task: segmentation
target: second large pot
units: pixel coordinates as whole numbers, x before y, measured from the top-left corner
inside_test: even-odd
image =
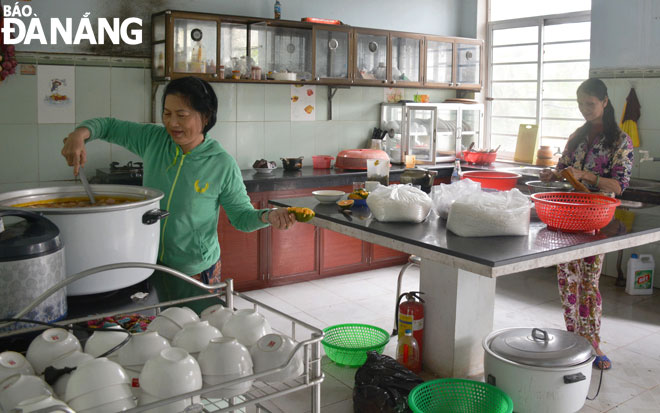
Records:
[[[132,198],[137,201],[124,204],[75,208],[16,207],[13,205],[65,198],[85,197],[83,186],[68,186],[41,188],[15,191],[0,194],[0,209],[40,212],[58,226],[65,247],[66,267],[66,275],[69,276],[93,267],[120,262],[135,262],[156,263],[160,233],[160,219],[168,213],[159,209],[159,201],[164,195],[161,191],[147,187],[116,185],[91,185],[93,192],[98,196],[106,196]],[[139,269],[127,269],[102,272],[72,283],[67,288],[67,295],[82,295],[100,293],[115,290],[136,284],[150,276],[153,270]]]
[[[516,413],[569,413],[579,411],[585,403],[591,379],[592,365],[594,358],[591,345],[588,340],[573,333],[557,329],[521,328],[511,328],[492,332],[482,341],[485,352],[484,365],[484,375],[487,382],[501,389],[511,397]]]

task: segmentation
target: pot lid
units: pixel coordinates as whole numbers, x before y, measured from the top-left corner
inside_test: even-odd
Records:
[[[13,261],[34,258],[55,252],[64,247],[60,237],[60,232],[57,226],[46,218],[39,214],[27,211],[0,211],[0,221],[3,217],[16,216],[24,219],[19,222],[5,225],[4,231],[0,223],[0,262]]]
[[[513,328],[504,330],[493,338],[490,344],[490,348],[495,354],[508,360],[527,365],[542,367],[567,367],[581,364],[592,357],[592,347],[586,338],[570,332],[558,329],[522,328]]]

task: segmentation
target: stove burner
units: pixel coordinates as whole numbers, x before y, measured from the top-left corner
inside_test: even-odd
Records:
[[[97,169],[97,174],[93,183],[108,184],[119,184],[140,185],[142,184],[143,170],[143,162],[134,162],[130,161],[123,165],[120,166],[119,162],[113,162],[110,164],[110,168],[105,168]]]
[[[117,171],[125,172],[130,171],[142,171],[143,167],[143,162],[137,162],[133,163],[132,161],[128,161],[126,165],[120,166],[119,167],[119,162],[114,161],[110,165],[110,169],[112,172]]]

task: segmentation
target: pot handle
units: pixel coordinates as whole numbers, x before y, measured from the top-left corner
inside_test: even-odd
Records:
[[[583,374],[579,372],[579,373],[568,375],[563,376],[564,383],[567,384],[575,383],[580,382],[586,380],[586,376]]]
[[[547,331],[537,328],[533,328],[532,333],[532,338],[536,340],[542,340],[545,342],[549,341],[548,340],[548,335]],[[539,333],[540,331],[541,336],[538,336],[537,333]]]
[[[4,227],[2,224],[2,216],[15,216],[23,218],[28,221],[33,222],[46,221],[51,222],[40,213],[28,211],[18,210],[0,210],[0,232],[2,232]]]
[[[168,211],[160,209],[154,209],[146,212],[142,217],[142,223],[146,225],[151,225],[157,222],[161,219],[169,215]]]

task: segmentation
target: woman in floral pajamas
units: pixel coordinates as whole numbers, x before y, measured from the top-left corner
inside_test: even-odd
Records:
[[[631,138],[619,129],[615,119],[613,107],[607,95],[607,87],[601,80],[592,78],[585,81],[577,89],[578,108],[587,122],[570,136],[557,166],[557,171],[567,168],[572,172],[575,178],[590,186],[592,190],[599,192],[607,192],[619,195],[628,187],[633,163],[633,148]],[[567,331],[572,331],[588,339],[592,344],[597,354],[594,364],[598,369],[609,369],[613,365],[599,347],[600,339],[599,335],[602,310],[602,301],[598,286],[604,257],[602,254],[558,265],[557,269],[559,289]],[[547,181],[558,179],[559,173],[548,169],[541,172],[541,179]]]

